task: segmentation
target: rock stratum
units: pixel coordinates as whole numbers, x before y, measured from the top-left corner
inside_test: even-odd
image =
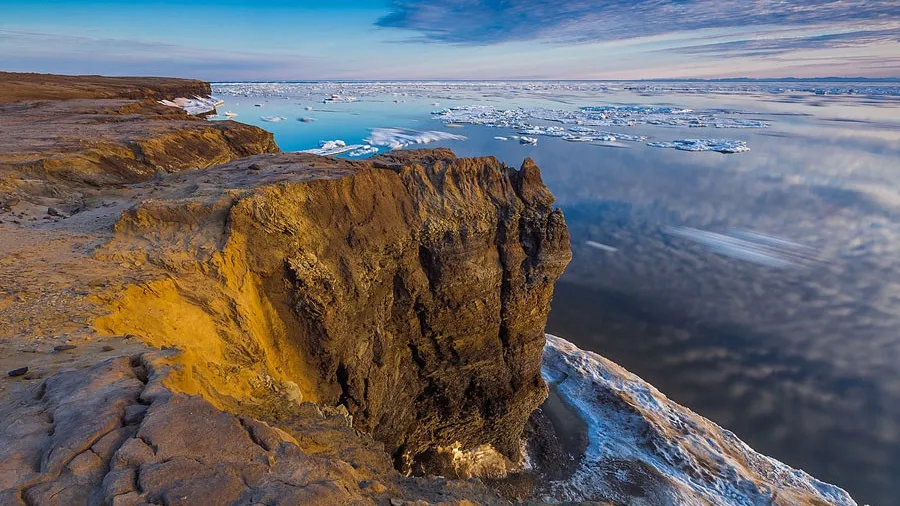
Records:
[[[554,284],[571,258],[566,224],[531,159],[514,169],[493,158],[459,158],[447,149],[393,152],[362,162],[279,152],[269,132],[230,121],[208,122],[156,101],[208,94],[208,85],[197,81],[0,74],[0,279],[0,367],[9,374],[0,379],[0,504],[446,505],[554,504],[853,504],[844,492],[762,457],[713,424],[666,400],[648,385],[596,357],[586,366],[579,349],[543,334]]]

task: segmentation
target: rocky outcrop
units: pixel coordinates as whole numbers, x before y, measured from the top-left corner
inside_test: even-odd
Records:
[[[496,454],[498,466],[519,460],[524,422],[547,395],[539,371],[545,321],[554,283],[570,259],[567,227],[530,159],[517,171],[492,158],[458,159],[447,149],[395,153],[364,164],[304,155],[256,156],[197,173],[172,176],[166,183],[177,189],[125,212],[116,227],[116,238],[99,255],[117,262],[148,262],[169,272],[168,278],[150,286],[128,287],[111,300],[112,314],[97,321],[98,328],[111,333],[135,333],[156,346],[175,346],[186,351],[182,388],[204,394],[227,407],[262,395],[254,386],[264,374],[283,385],[278,389],[330,406],[343,405],[354,418],[354,426],[383,441],[401,469],[444,472],[460,452],[475,450]],[[160,307],[193,323],[185,332],[147,308]]]
[[[179,109],[158,104],[156,99],[209,93],[209,84],[185,80],[48,76],[12,74],[0,74],[0,169],[0,199],[16,198],[69,198],[68,206],[79,207],[84,194],[109,185],[144,181],[157,174],[204,168],[254,154],[278,152],[272,134],[256,127],[231,121],[213,122],[190,116]]]
[[[159,100],[179,97],[208,96],[211,92],[210,84],[202,81],[176,78],[139,77],[72,76],[48,74],[0,72],[0,102],[11,102],[80,99],[127,99],[131,100],[152,99]]]
[[[200,397],[173,393],[159,381],[168,373],[164,358],[157,353],[110,359],[87,369],[62,371],[15,399],[17,409],[0,411],[0,503],[7,505],[116,505],[158,504],[175,505],[212,504],[248,505],[261,504],[348,505],[431,504],[449,506],[499,505],[507,503],[480,484],[406,478],[394,471],[381,446],[349,426],[345,415],[322,410],[310,402],[296,407],[294,423],[305,428],[299,437],[257,420],[219,411]]]

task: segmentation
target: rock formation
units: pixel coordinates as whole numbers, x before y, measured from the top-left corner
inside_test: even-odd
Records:
[[[321,409],[309,402],[297,407],[293,425],[303,428],[294,435],[253,419],[219,411],[200,397],[174,393],[160,383],[167,371],[158,352],[109,359],[87,369],[63,371],[17,396],[15,409],[0,412],[0,502],[5,505],[103,505],[126,506],[142,504],[190,505],[203,504],[225,505],[284,504],[360,506],[382,504],[472,506],[476,504],[495,505],[507,503],[481,485],[437,479],[404,478],[393,470],[381,446],[349,426],[347,416]]]
[[[426,475],[485,478],[507,497],[542,505],[530,493],[594,504],[853,504],[845,493],[752,452],[734,436],[669,401],[652,388],[608,362],[551,338],[542,371],[558,388],[542,410],[531,416],[547,396],[541,368],[545,324],[554,284],[571,258],[566,223],[531,159],[515,170],[492,157],[460,159],[447,149],[394,152],[362,162],[279,152],[270,133],[233,122],[206,122],[155,100],[209,93],[206,83],[174,80],[0,74],[0,314],[0,448],[0,503],[8,505],[259,504],[464,506],[509,504],[478,480],[456,481]],[[520,473],[525,427],[535,469]],[[560,412],[567,421],[581,413],[572,435],[558,431]]]
[[[521,437],[528,416],[547,396],[540,374],[543,331],[554,283],[570,259],[567,231],[562,217],[530,159],[517,171],[492,158],[458,159],[448,150],[398,152],[363,163],[344,162],[307,155],[259,155],[201,172],[171,176],[174,191],[127,210],[116,226],[116,238],[97,254],[118,263],[150,263],[170,274],[150,287],[129,287],[113,296],[112,313],[96,321],[99,328],[110,333],[135,333],[154,345],[179,347],[192,369],[206,372],[185,382],[201,381],[196,390],[228,407],[253,397],[255,378],[266,374],[285,385],[296,384],[301,396],[330,406],[345,405],[357,426],[385,443],[401,469],[440,471],[439,448],[456,445],[466,451],[487,445],[514,462],[520,459]],[[164,305],[207,325],[184,332],[145,309]],[[237,364],[243,371],[228,376]]]
[[[231,121],[210,122],[201,117],[193,117],[178,109],[157,104],[156,99],[209,94],[209,84],[186,80],[47,76],[0,73],[0,138],[4,139],[0,157],[0,199],[16,196],[63,198],[65,206],[76,208],[82,206],[85,193],[107,185],[144,181],[159,173],[204,168],[253,154],[279,152],[271,133],[255,127]]]

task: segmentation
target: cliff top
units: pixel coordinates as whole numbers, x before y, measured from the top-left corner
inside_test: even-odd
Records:
[[[0,72],[0,103],[42,100],[97,99],[171,99],[181,96],[208,95],[211,90],[210,84],[197,80],[157,77],[129,77],[75,76],[48,74]]]

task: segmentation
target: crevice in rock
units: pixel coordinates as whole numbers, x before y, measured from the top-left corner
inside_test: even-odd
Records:
[[[342,361],[338,366],[336,372],[336,379],[341,389],[341,392],[338,403],[350,408],[350,402],[357,405],[360,403],[352,396],[351,387],[349,383],[349,371],[346,365]]]
[[[248,423],[248,419],[243,417],[239,419],[241,425],[247,433],[247,434],[251,441],[261,448],[267,452],[274,450],[267,446],[264,441],[259,439],[256,434],[252,427]]]

